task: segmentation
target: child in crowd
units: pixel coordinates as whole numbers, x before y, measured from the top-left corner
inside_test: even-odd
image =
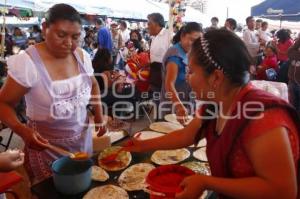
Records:
[[[265,56],[261,64],[257,67],[257,71],[256,78],[258,80],[275,80],[276,73],[278,72],[278,64],[276,48],[270,45],[265,48],[265,53],[264,51]]]

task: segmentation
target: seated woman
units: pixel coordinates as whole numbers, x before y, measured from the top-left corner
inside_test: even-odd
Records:
[[[128,102],[133,102],[134,99],[132,95],[126,95],[131,92],[132,87],[129,87],[125,80],[126,78],[125,74],[122,74],[121,72],[113,70],[113,64],[111,55],[108,49],[103,48],[98,50],[92,62],[94,70],[94,74],[100,88],[101,94],[101,99],[103,106],[108,107],[112,107],[116,101],[117,102],[121,100]],[[123,95],[122,99],[114,94]]]
[[[208,32],[194,43],[189,58],[189,82],[198,99],[207,101],[206,103],[189,125],[183,129],[171,133],[161,137],[148,140],[133,139],[133,145],[126,149],[130,151],[139,152],[151,151],[158,149],[173,149],[185,147],[197,142],[205,136],[207,140],[207,148],[206,152],[211,170],[212,176],[198,174],[185,178],[181,185],[184,190],[176,195],[176,199],[191,199],[198,198],[204,190],[211,190],[218,193],[219,198],[242,198],[252,199],[263,198],[276,199],[280,198],[295,199],[297,195],[297,176],[299,156],[299,137],[300,123],[294,108],[281,99],[256,88],[249,83],[249,67],[251,63],[251,57],[243,41],[233,33],[226,30],[213,30]]]
[[[272,77],[268,75],[268,70],[270,69],[275,73],[277,74],[278,70],[277,52],[275,47],[268,45],[265,49],[265,56],[261,64],[257,67],[257,71],[256,78],[258,80],[277,80]],[[274,78],[276,78],[275,76]]]
[[[167,111],[162,112],[162,117],[166,114],[173,113],[174,110],[176,110],[176,115],[178,116],[178,120],[182,123],[186,123],[186,117],[188,116],[188,112],[187,107],[192,112],[194,105],[193,100],[191,95],[191,90],[186,80],[187,54],[190,50],[193,42],[200,37],[202,30],[201,26],[195,22],[190,22],[183,26],[176,34],[173,39],[173,46],[169,48],[165,55],[163,62],[162,74],[162,78],[163,82],[161,92],[160,107]]]

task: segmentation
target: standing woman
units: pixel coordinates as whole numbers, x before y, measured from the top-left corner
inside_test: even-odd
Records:
[[[279,70],[278,79],[281,83],[282,82],[288,83],[288,74],[289,62],[288,51],[289,49],[293,44],[294,43],[292,39],[291,40],[290,32],[286,29],[280,29],[276,34],[276,36],[278,40],[277,41],[273,41],[273,45],[276,47],[278,60],[280,62],[279,65]]]
[[[201,26],[195,22],[190,22],[183,26],[176,34],[173,39],[173,45],[166,53],[163,61],[162,76],[163,83],[162,86],[160,106],[164,108],[169,110],[164,111],[163,115],[166,114],[172,113],[172,110],[176,110],[176,114],[179,121],[183,124],[188,114],[187,108],[183,105],[187,102],[189,106],[192,110],[193,104],[190,94],[191,94],[191,90],[186,80],[186,71],[188,62],[187,58],[187,54],[190,50],[194,41],[200,37],[202,30]]]
[[[25,143],[25,166],[33,185],[52,175],[49,164],[61,156],[48,149],[48,143],[73,152],[83,151],[92,154],[92,130],[86,108],[91,99],[95,113],[94,120],[98,127],[102,121],[102,111],[99,88],[97,82],[93,76],[93,68],[88,54],[83,50],[77,47],[81,31],[81,22],[79,13],[71,6],[64,4],[56,4],[46,12],[46,21],[43,25],[43,33],[46,40],[39,44],[29,47],[24,54],[13,56],[8,60],[8,78],[0,93],[0,120],[8,126],[15,132],[22,137]],[[28,126],[20,123],[13,109],[23,96],[25,97],[27,109],[26,114],[29,119]],[[102,125],[100,129],[100,135],[105,130]]]

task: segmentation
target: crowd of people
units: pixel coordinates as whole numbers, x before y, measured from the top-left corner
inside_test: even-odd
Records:
[[[73,151],[84,151],[92,154],[92,129],[89,122],[86,106],[92,103],[94,114],[94,121],[99,137],[106,131],[103,114],[103,105],[125,99],[114,96],[114,87],[118,93],[126,95],[134,84],[138,88],[134,96],[144,92],[151,92],[154,103],[163,112],[160,116],[173,112],[177,115],[178,121],[186,126],[184,129],[176,131],[161,137],[148,140],[133,139],[133,145],[126,148],[128,151],[141,152],[163,149],[172,149],[186,147],[205,137],[207,141],[207,154],[212,176],[194,175],[185,179],[182,184],[183,191],[175,196],[179,199],[198,198],[204,190],[211,190],[218,193],[219,198],[282,198],[293,199],[297,197],[299,167],[300,97],[300,75],[298,69],[300,65],[300,39],[292,39],[290,30],[282,29],[272,33],[268,31],[268,23],[251,17],[246,18],[247,27],[240,38],[236,33],[237,23],[233,18],[227,19],[223,27],[219,27],[217,17],[211,18],[212,26],[204,28],[200,22],[190,22],[183,25],[178,31],[171,34],[165,26],[165,20],[160,13],[152,13],[148,15],[147,27],[129,30],[127,21],[112,21],[109,25],[99,18],[93,26],[82,27],[79,13],[71,6],[64,4],[58,4],[50,8],[42,25],[42,31],[35,25],[28,38],[18,27],[11,36],[7,31],[7,55],[16,54],[7,59],[8,68],[7,77],[0,92],[0,120],[21,136],[25,143],[25,166],[33,185],[40,182],[52,174],[48,163],[60,157],[49,149],[49,143]],[[288,84],[290,103],[256,88],[251,84],[250,79],[284,82]],[[262,111],[248,110],[244,113],[260,119],[250,120],[243,114],[240,118],[228,119],[228,117],[238,114],[240,102],[243,106],[254,101],[266,108]],[[24,96],[26,103],[27,126],[21,123],[14,112],[14,107]],[[210,102],[199,110],[195,108],[195,100]],[[190,114],[196,115],[189,125],[185,123]],[[203,119],[212,112],[217,113],[215,118]],[[124,101],[131,101],[135,99],[130,96]],[[15,160],[9,158],[2,158],[7,162]],[[257,103],[250,108],[259,108]],[[2,157],[8,154],[0,154],[0,163]],[[15,46],[19,48],[18,52],[14,51]],[[18,152],[18,157],[24,155]],[[14,165],[6,168],[13,169]]]

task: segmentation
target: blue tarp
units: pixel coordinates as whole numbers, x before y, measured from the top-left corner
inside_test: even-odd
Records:
[[[251,15],[254,16],[261,16],[265,18],[274,19],[280,19],[280,16],[282,20],[295,21],[300,21],[300,0],[267,0],[251,8]],[[268,13],[268,10],[282,10],[283,12],[281,15],[277,14]]]

